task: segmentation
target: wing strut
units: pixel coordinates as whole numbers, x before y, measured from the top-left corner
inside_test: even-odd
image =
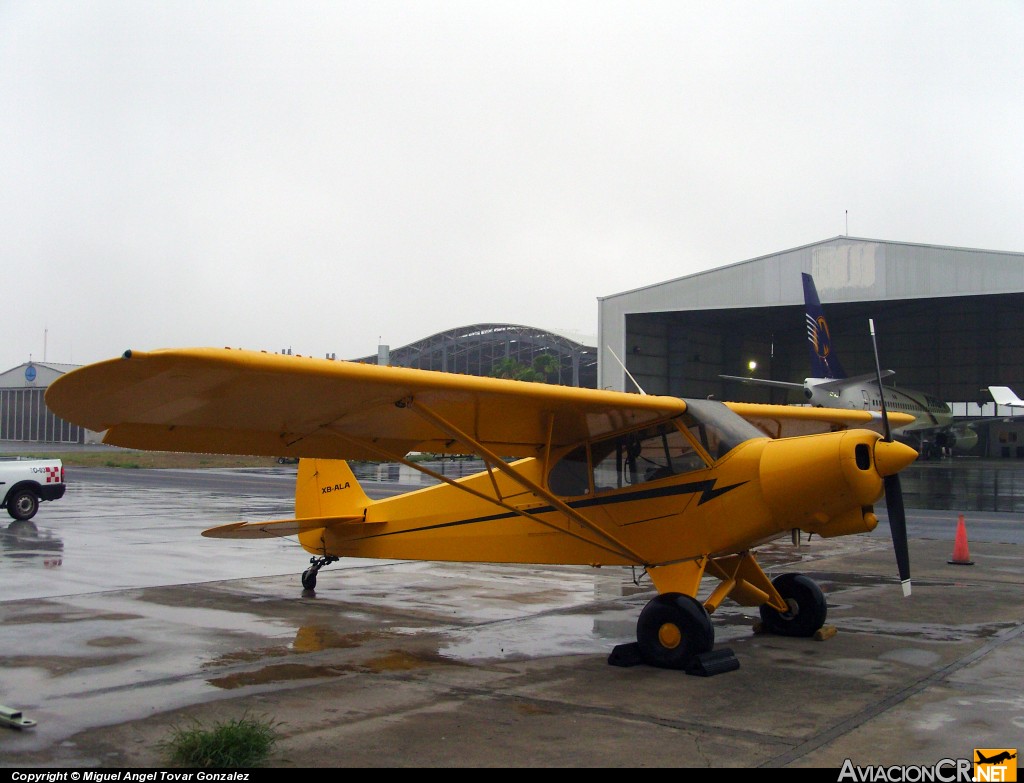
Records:
[[[525,477],[513,468],[503,459],[486,448],[480,443],[425,406],[418,404],[412,397],[405,401],[409,408],[433,425],[441,429],[452,437],[472,448],[492,466],[510,476],[517,484],[546,499],[556,508],[571,519],[576,521],[586,529],[613,545],[617,553],[626,555],[640,563],[646,563],[646,560],[633,551],[628,546],[594,524],[559,498]]]
[[[365,449],[377,452],[381,458],[396,461],[428,476],[525,518],[531,521],[577,539],[597,548],[618,556],[633,559],[638,564],[646,565],[647,561],[624,546],[611,546],[583,535],[570,529],[546,521],[524,509],[518,508],[505,502],[498,496],[492,497],[455,480],[409,460],[403,455],[395,454],[377,446],[371,442],[359,440],[328,425],[324,428],[331,432],[334,436]],[[593,526],[572,509],[566,506],[568,515],[589,530],[593,531]],[[538,488],[538,494],[560,509],[564,504],[554,498],[547,492]],[[528,489],[532,487],[532,483],[525,480],[515,471],[509,471],[509,475],[522,486]],[[605,538],[611,538],[598,529],[598,534]],[[470,440],[468,445],[473,446],[474,442]],[[481,455],[487,461],[486,454]],[[499,464],[505,463],[499,459]],[[490,463],[487,470],[491,470]]]

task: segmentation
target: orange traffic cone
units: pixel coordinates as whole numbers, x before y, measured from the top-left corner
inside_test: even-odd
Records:
[[[949,564],[966,565],[973,565],[974,563],[970,559],[969,554],[964,515],[960,513],[958,522],[952,558],[948,562]]]

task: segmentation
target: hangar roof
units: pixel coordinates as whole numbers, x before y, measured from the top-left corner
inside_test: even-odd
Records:
[[[500,361],[511,360],[528,365],[543,353],[557,358],[556,383],[594,388],[596,384],[596,349],[554,332],[526,325],[495,323],[485,323],[459,327],[432,335],[409,345],[389,350],[388,361],[392,365],[477,375],[489,375]],[[369,356],[354,360],[377,364],[378,356]]]
[[[632,290],[599,298],[601,311],[644,312],[703,310],[801,304],[803,300],[800,272],[810,272],[823,299],[833,302],[875,301],[1024,292],[1024,253],[837,236],[837,237]]]

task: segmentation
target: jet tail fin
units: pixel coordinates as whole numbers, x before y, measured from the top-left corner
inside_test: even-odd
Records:
[[[829,329],[816,289],[812,276],[806,273],[802,273],[805,304],[805,314],[811,365],[811,377],[840,379],[846,377],[846,373],[835,354],[831,341]]]
[[[989,386],[988,389],[995,402],[1000,406],[1019,407],[1024,407],[1024,403],[1011,388],[1003,386]]]

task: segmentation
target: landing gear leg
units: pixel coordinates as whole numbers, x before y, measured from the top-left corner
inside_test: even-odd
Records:
[[[323,567],[339,560],[339,558],[334,556],[323,556],[310,558],[310,567],[305,570],[301,577],[301,582],[304,589],[311,591],[315,589],[318,571]]]

